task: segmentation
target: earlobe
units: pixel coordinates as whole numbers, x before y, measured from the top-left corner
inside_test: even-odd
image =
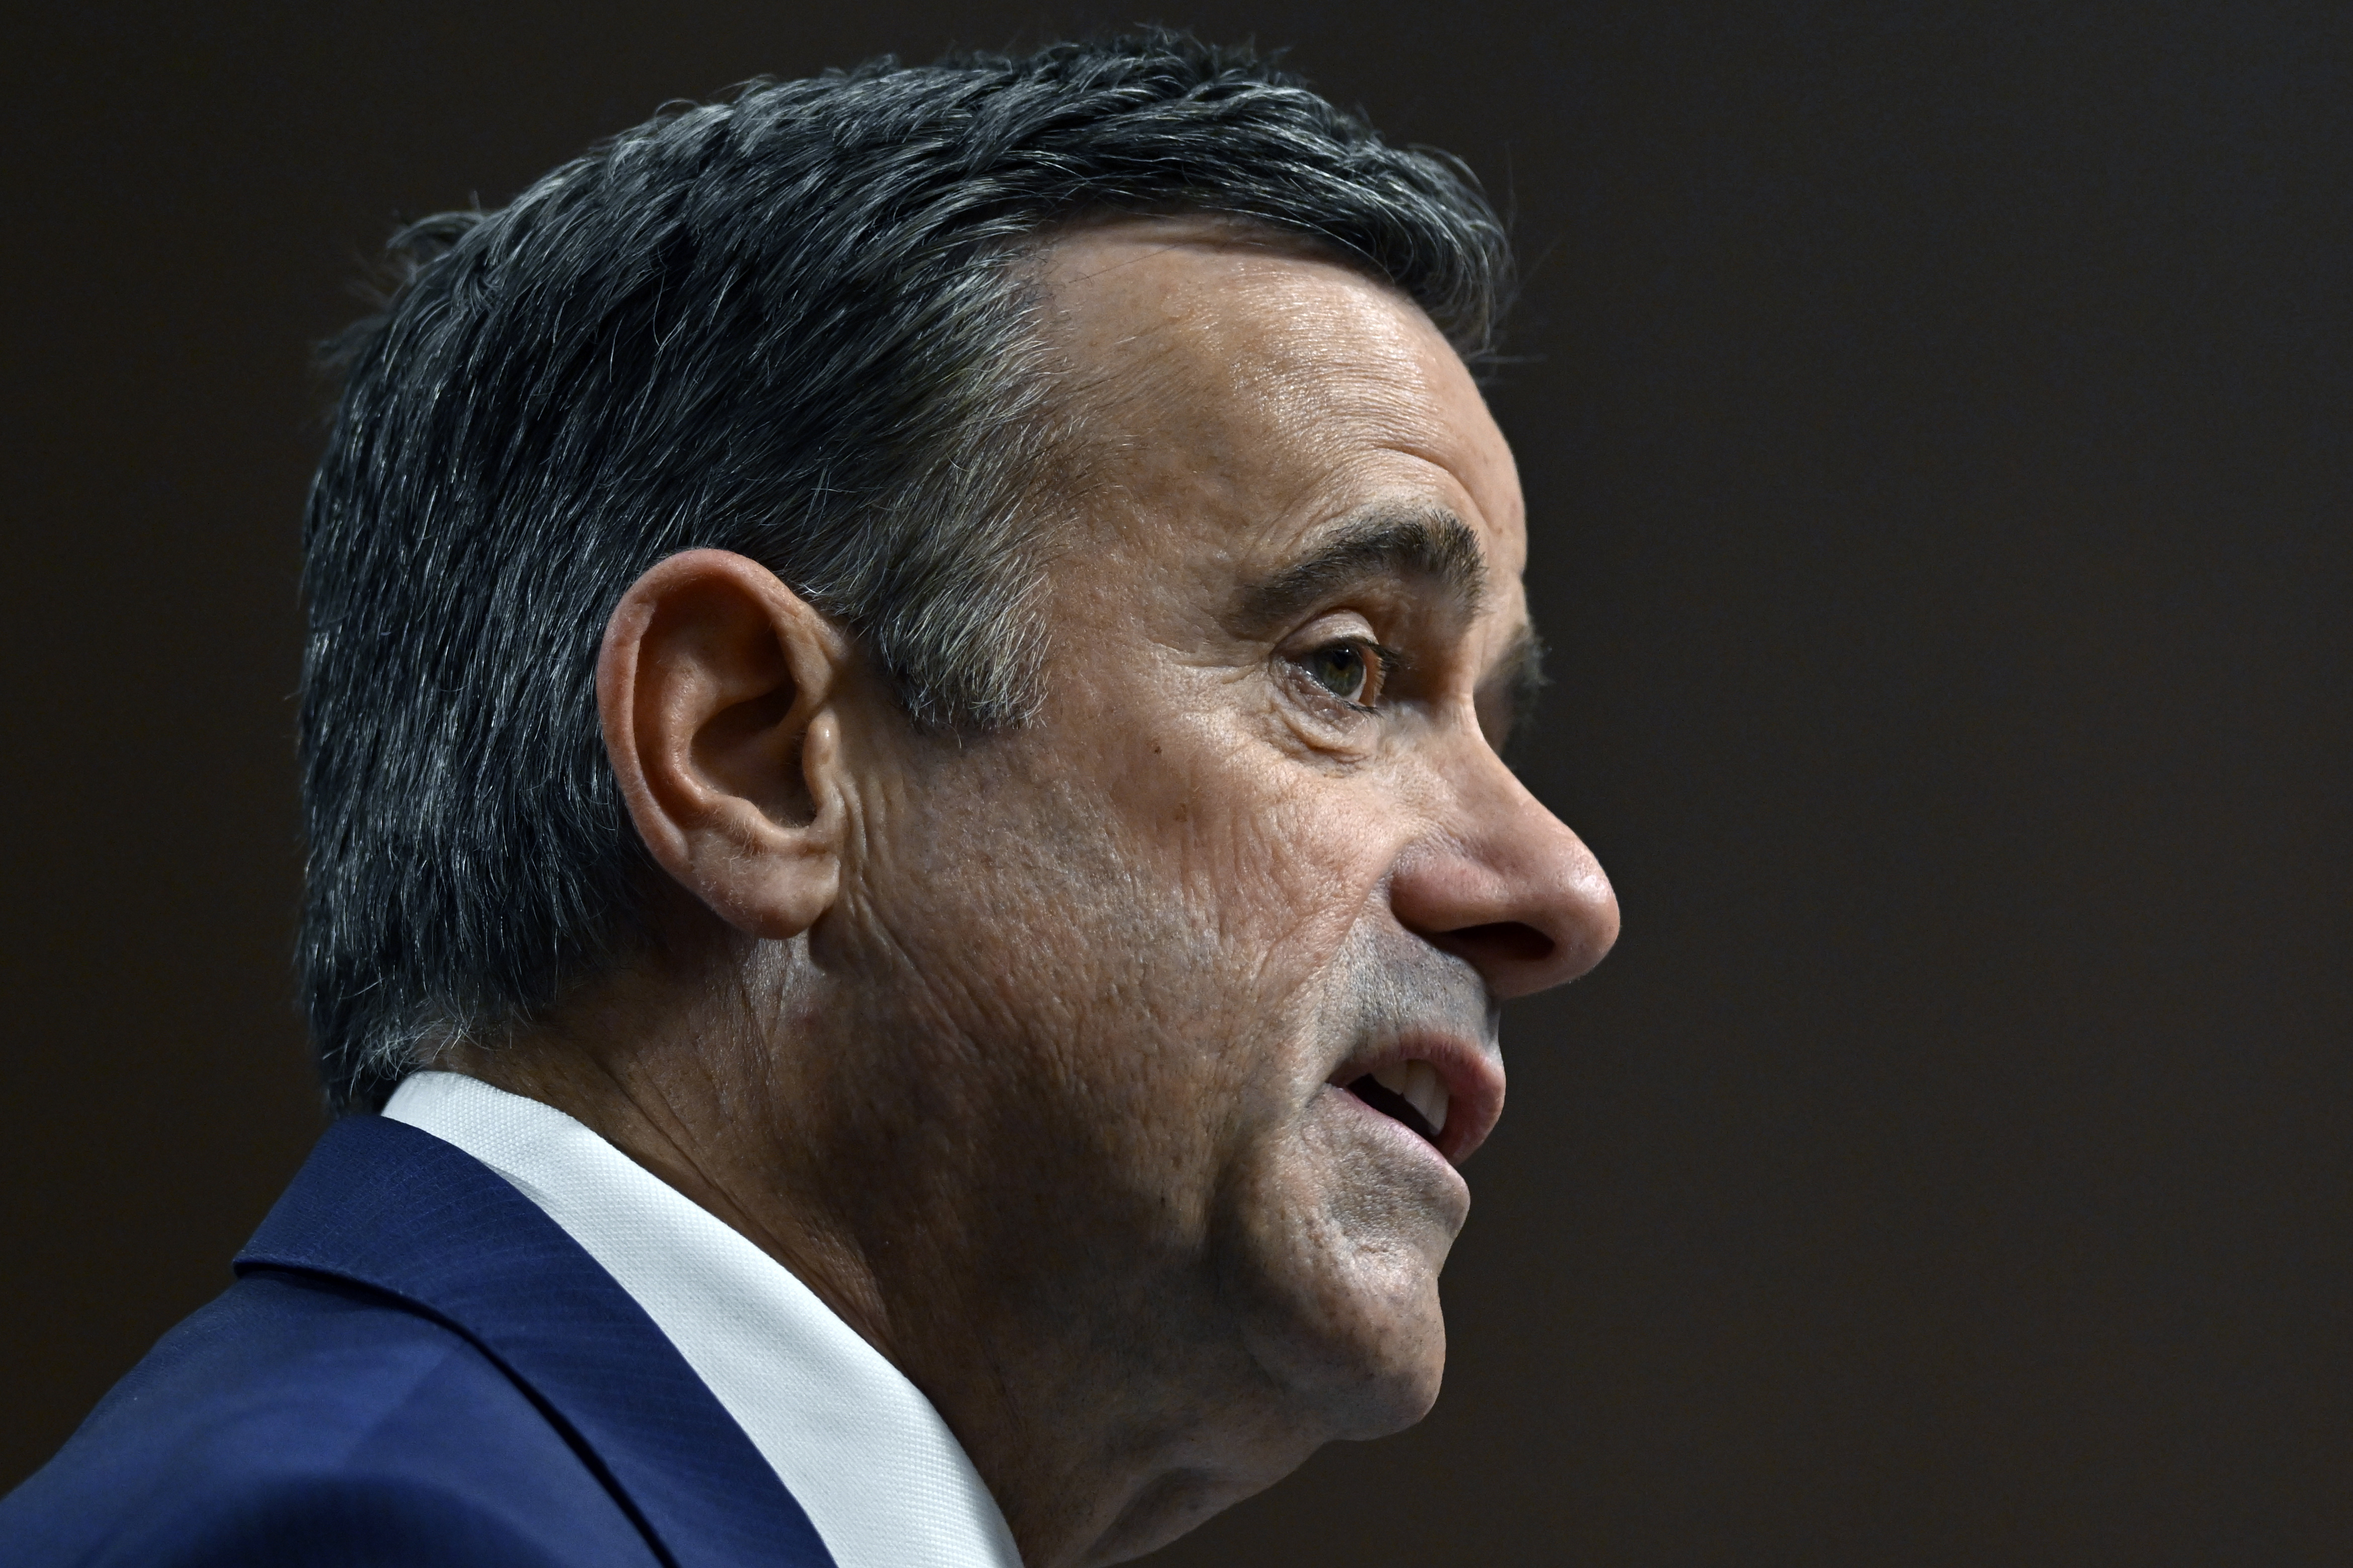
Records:
[[[733,552],[700,549],[664,559],[634,583],[609,617],[596,672],[596,695],[607,754],[637,830],[657,864],[721,918],[754,937],[783,941],[808,929],[832,905],[840,885],[839,855],[848,812],[839,701],[850,645],[827,620],[760,564]]]

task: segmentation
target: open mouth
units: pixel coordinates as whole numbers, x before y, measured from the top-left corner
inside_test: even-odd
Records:
[[[1345,1089],[1369,1106],[1397,1121],[1435,1146],[1446,1124],[1451,1097],[1443,1079],[1430,1062],[1409,1060],[1385,1066],[1348,1082]]]

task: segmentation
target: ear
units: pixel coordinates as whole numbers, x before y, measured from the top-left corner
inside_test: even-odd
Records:
[[[596,689],[606,748],[637,829],[657,863],[726,921],[758,938],[783,940],[805,931],[833,903],[839,889],[846,808],[838,705],[851,653],[847,638],[766,569],[741,555],[704,548],[670,556],[638,577],[611,614],[597,662]]]

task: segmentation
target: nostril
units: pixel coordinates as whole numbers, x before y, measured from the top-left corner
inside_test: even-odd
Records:
[[[1536,929],[1521,922],[1504,921],[1461,928],[1432,937],[1433,943],[1475,962],[1482,958],[1524,963],[1542,962],[1550,958],[1557,948],[1555,941]]]

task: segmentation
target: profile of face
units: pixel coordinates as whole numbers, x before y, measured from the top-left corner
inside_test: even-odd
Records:
[[[1523,599],[1524,511],[1512,457],[1461,361],[1410,300],[1326,256],[1208,223],[1138,219],[1079,230],[1042,257],[1044,311],[1086,415],[1071,522],[1051,564],[1044,706],[1029,724],[983,739],[934,737],[892,719],[879,679],[800,677],[806,798],[769,808],[821,840],[826,868],[797,914],[764,917],[754,834],[697,856],[649,832],[657,857],[737,926],[795,935],[778,974],[774,1037],[805,1042],[775,1107],[773,1174],[817,1274],[841,1261],[835,1300],[933,1396],[997,1494],[1033,1562],[1052,1541],[1090,1542],[1069,1560],[1133,1556],[1282,1475],[1326,1439],[1380,1435],[1419,1419],[1438,1393],[1445,1343],[1436,1281],[1470,1204],[1460,1170],[1503,1110],[1499,1004],[1578,975],[1610,947],[1618,911],[1599,866],[1497,756],[1533,647]],[[1103,1463],[1137,1472],[1124,1492],[1075,1475],[1049,1435],[1082,1430]],[[679,764],[723,772],[731,732],[714,718]]]
[[[1387,1432],[1419,1418],[1438,1392],[1444,1344],[1436,1279],[1470,1204],[1458,1164],[1489,1134],[1504,1101],[1497,1005],[1583,973],[1615,939],[1616,904],[1597,862],[1496,756],[1530,641],[1521,589],[1525,521],[1513,458],[1460,359],[1412,303],[1332,261],[1198,226],[1134,223],[1080,234],[1052,252],[1043,282],[1092,423],[1077,525],[1051,571],[1051,641],[1043,713],[1001,743],[957,748],[896,743],[857,772],[888,783],[861,800],[839,929],[818,931],[818,962],[883,963],[894,1038],[924,1041],[899,1090],[921,1103],[954,1089],[965,1103],[923,1120],[925,1161],[966,1186],[951,1228],[1029,1317],[1074,1313],[1192,1393],[1226,1395],[1275,1450]]]

